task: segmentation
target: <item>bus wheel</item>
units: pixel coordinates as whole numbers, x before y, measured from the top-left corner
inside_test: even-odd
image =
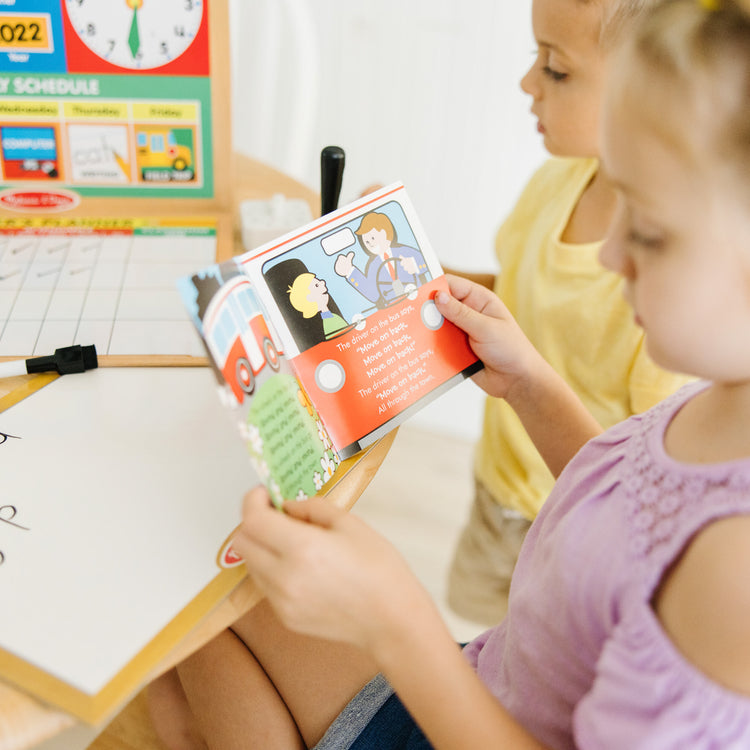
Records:
[[[280,361],[279,354],[271,340],[269,338],[265,337],[262,344],[263,352],[268,363],[272,368],[273,370],[278,371],[280,367]]]
[[[173,168],[178,171],[184,171],[187,167],[187,163],[184,157],[179,157],[174,160]]]
[[[236,380],[241,390],[247,394],[252,394],[255,386],[255,378],[249,361],[243,357],[237,359],[235,367],[235,372]]]

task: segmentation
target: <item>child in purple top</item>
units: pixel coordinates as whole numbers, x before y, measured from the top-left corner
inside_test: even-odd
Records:
[[[474,378],[489,394],[509,400],[559,481],[525,541],[513,581],[506,620],[459,651],[429,598],[392,547],[358,519],[319,500],[287,504],[283,515],[272,509],[263,489],[248,494],[235,546],[268,598],[229,630],[155,684],[151,701],[161,734],[172,748],[304,748],[513,748],[702,749],[750,747],[750,585],[750,194],[750,0],[665,0],[647,15],[617,54],[603,110],[603,165],[618,194],[618,211],[601,260],[625,278],[625,294],[645,331],[649,353],[660,365],[702,378],[653,409],[602,433],[573,393],[529,344],[498,298],[487,289],[458,278],[435,300],[444,316],[464,329],[486,368]]]

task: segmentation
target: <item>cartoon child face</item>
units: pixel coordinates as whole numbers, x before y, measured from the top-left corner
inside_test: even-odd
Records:
[[[316,277],[314,277],[310,283],[307,299],[311,302],[315,303],[320,309],[324,309],[327,305],[329,298],[326,284],[324,280]]]
[[[288,290],[289,300],[292,306],[303,314],[304,318],[311,318],[319,312],[326,311],[329,299],[327,288],[325,281],[308,272],[298,275]]]
[[[370,253],[379,255],[381,258],[391,245],[387,238],[387,234],[385,230],[379,230],[373,228],[361,235],[362,241],[365,247]]]

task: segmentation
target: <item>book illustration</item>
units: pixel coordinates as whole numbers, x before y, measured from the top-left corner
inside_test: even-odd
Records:
[[[297,347],[304,350],[352,327],[355,323],[347,323],[340,308],[332,295],[324,278],[317,274],[299,257],[288,257],[283,259],[264,270],[263,278],[273,297],[274,305],[278,307],[291,332]],[[325,273],[318,268],[318,273]]]
[[[259,306],[256,296],[248,279],[239,273],[238,269],[230,263],[223,266],[214,266],[191,278],[196,294],[195,299],[196,309],[193,318],[201,328],[203,339],[208,349],[212,365],[220,371],[222,381],[230,390],[236,404],[242,404],[246,396],[254,393],[256,377],[267,364],[274,372],[280,369],[281,356],[279,340],[274,341]]]
[[[364,330],[366,318],[375,312],[397,304],[408,297],[415,299],[415,289],[431,279],[430,271],[402,207],[397,201],[389,201],[383,205],[337,227],[333,230],[263,264],[262,272],[264,280],[300,351],[355,329]]]
[[[224,264],[210,268],[181,281],[181,291],[210,356],[225,404],[232,410],[259,472],[275,500],[309,496],[322,487],[336,468],[337,463],[376,441],[419,409],[481,367],[463,332],[443,319],[432,300],[437,290],[448,288],[441,268],[402,185],[397,183]]]
[[[233,260],[211,267],[180,282],[183,298],[191,303],[191,315],[202,336],[217,380],[220,399],[231,411],[259,477],[267,486],[272,499],[278,504],[284,499],[302,499],[314,495],[332,476],[340,461],[318,415],[284,357],[281,343],[266,321],[252,285]],[[222,552],[223,567],[231,566],[231,549],[228,556]]]
[[[320,315],[323,325],[324,338],[330,338],[337,333],[344,331],[349,325],[343,317],[329,309],[331,304],[330,299],[325,281],[308,272],[303,272],[296,277],[288,290],[290,304],[307,319]]]
[[[363,271],[354,264],[355,251],[337,255],[334,265],[335,272],[346,279],[351,286],[380,309],[397,301],[404,295],[429,279],[426,262],[419,248],[399,244],[393,221],[389,218],[387,205],[377,212],[373,211],[363,216],[354,232],[368,257]],[[344,239],[352,231],[349,227],[341,231]],[[339,238],[335,235],[329,239],[329,246]],[[399,204],[392,204],[395,210],[400,210]],[[401,209],[398,216],[405,218]]]

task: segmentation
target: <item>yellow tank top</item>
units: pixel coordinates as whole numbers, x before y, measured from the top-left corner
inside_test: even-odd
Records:
[[[599,264],[598,253],[601,243],[567,244],[560,239],[579,198],[599,167],[596,159],[551,158],[533,176],[496,236],[496,254],[501,267],[494,287],[535,347],[571,386],[604,429],[649,408],[690,379],[661,369],[650,360],[644,349],[644,336],[622,294],[622,279]],[[502,399],[486,399],[482,436],[476,448],[475,475],[498,502],[533,520],[552,487],[554,480],[512,409]]]

